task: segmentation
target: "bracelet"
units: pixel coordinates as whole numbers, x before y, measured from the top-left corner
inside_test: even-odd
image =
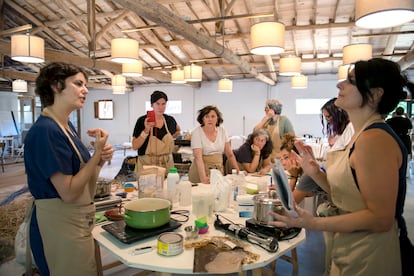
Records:
[[[142,137],[145,139],[147,138],[149,134],[145,133],[145,131],[143,130],[140,135]]]

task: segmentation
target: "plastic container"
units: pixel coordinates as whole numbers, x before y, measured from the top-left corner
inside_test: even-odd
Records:
[[[182,176],[179,182],[178,187],[179,205],[182,206],[187,206],[191,205],[191,193],[192,185],[190,181],[189,180],[187,175],[183,175],[185,176]]]
[[[167,196],[168,200],[170,200],[172,204],[174,204],[178,203],[178,193],[177,189],[180,178],[176,168],[175,169],[174,167],[169,169],[169,172],[167,176]]]

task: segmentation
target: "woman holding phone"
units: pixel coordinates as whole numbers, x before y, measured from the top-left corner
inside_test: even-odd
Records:
[[[151,95],[150,102],[154,112],[148,111],[146,115],[139,117],[135,125],[133,133],[132,146],[133,149],[138,151],[138,158],[136,166],[136,171],[138,176],[144,165],[153,165],[165,168],[167,173],[170,167],[174,167],[172,152],[174,148],[174,138],[180,134],[181,128],[173,117],[165,114],[168,98],[164,92],[160,91],[154,91]]]

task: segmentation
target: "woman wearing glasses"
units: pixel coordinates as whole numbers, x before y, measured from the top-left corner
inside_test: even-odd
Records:
[[[326,175],[320,168],[312,154],[312,149],[300,142],[295,143],[300,153],[302,167],[324,190],[329,192],[332,201],[338,208],[337,214],[327,217],[316,217],[297,206],[297,216],[271,214],[278,220],[270,223],[280,227],[302,227],[328,233],[326,248],[326,272],[331,275],[401,275],[401,263],[399,241],[399,228],[402,236],[407,231],[402,217],[406,188],[407,151],[403,144],[383,119],[383,115],[392,111],[404,95],[403,87],[407,86],[407,82],[402,75],[398,64],[384,59],[375,58],[367,61],[359,61],[350,69],[347,80],[337,83],[339,91],[335,104],[347,112],[355,132],[347,147],[341,150],[327,152]]]

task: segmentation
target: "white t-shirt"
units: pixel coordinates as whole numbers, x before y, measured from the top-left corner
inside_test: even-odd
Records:
[[[343,132],[336,140],[334,144],[328,151],[333,151],[345,149],[351,139],[354,134],[354,130],[353,126],[351,122],[349,122]]]
[[[211,142],[207,137],[201,127],[201,125],[193,130],[191,137],[191,149],[202,148],[202,155],[220,154],[224,153],[225,143],[230,141],[225,130],[222,126],[217,126],[217,136],[215,141]]]

